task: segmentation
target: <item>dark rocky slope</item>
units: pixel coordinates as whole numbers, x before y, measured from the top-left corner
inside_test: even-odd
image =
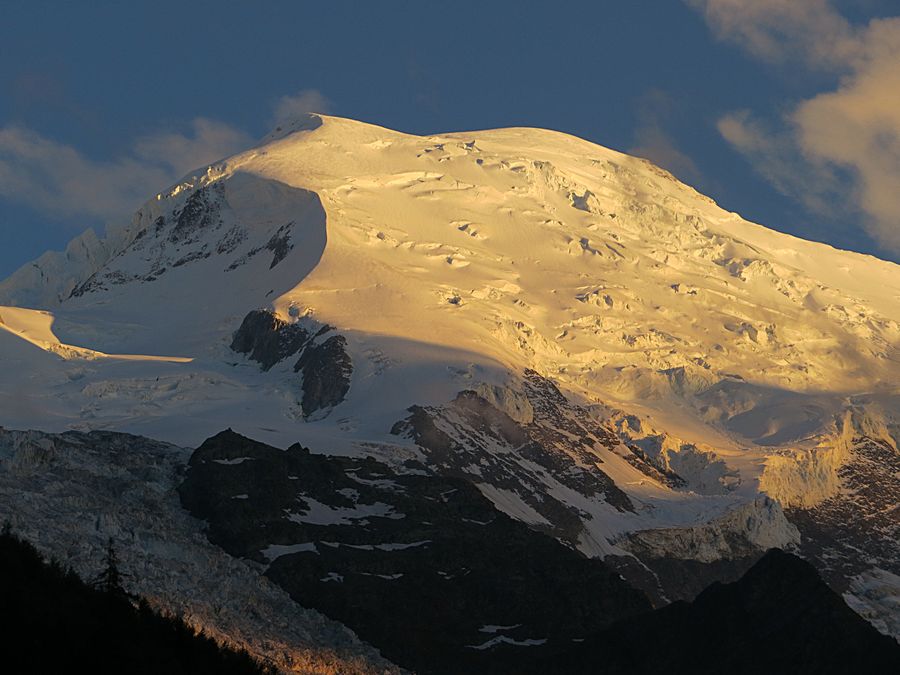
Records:
[[[838,471],[842,489],[835,495],[812,508],[792,508],[787,511],[788,517],[799,529],[802,535],[800,551],[804,557],[814,562],[832,588],[839,592],[847,591],[849,579],[875,566],[900,576],[900,506],[896,505],[900,491],[900,453],[887,442],[866,437],[854,438],[851,456]]]
[[[589,559],[500,512],[468,481],[431,475],[412,465],[407,473],[398,473],[374,460],[318,456],[296,444],[284,452],[227,431],[207,440],[192,456],[187,476],[180,489],[182,501],[192,514],[209,522],[208,537],[231,554],[256,561],[266,576],[287,590],[297,602],[343,622],[394,662],[423,673],[479,672],[490,669],[507,647],[515,650],[557,641],[579,640],[621,618],[650,609],[648,600],[597,559]]]
[[[900,673],[900,646],[891,638],[883,635],[855,613],[825,584],[810,564],[790,554],[772,548],[738,581],[731,584],[713,584],[690,603],[678,602],[645,615],[628,619],[560,653],[546,652],[515,664],[516,672],[543,673],[599,673],[636,675],[653,673],[736,674],[791,673],[795,674]]]
[[[327,335],[333,331],[332,327],[325,325],[311,331],[297,323],[289,323],[280,319],[268,310],[254,310],[247,314],[232,339],[231,349],[258,363],[263,371],[268,371],[277,364],[291,357],[300,356],[293,367],[293,372],[302,375],[300,387],[302,391],[301,406],[305,417],[324,415],[333,407],[343,402],[349,390],[353,370],[352,363],[346,348],[346,338],[340,334]]]
[[[459,477],[490,489],[501,490],[525,504],[542,522],[530,525],[549,534],[573,548],[584,550],[584,542],[593,540],[590,529],[595,516],[585,512],[579,501],[559,497],[571,493],[584,497],[584,503],[606,503],[618,512],[635,512],[635,503],[607,473],[607,463],[613,456],[624,461],[655,482],[686,489],[687,481],[633,444],[624,441],[611,422],[603,422],[586,407],[569,399],[553,381],[531,370],[524,372],[521,394],[513,398],[508,390],[461,391],[451,402],[436,406],[411,406],[408,416],[393,425],[392,434],[414,440],[430,468],[440,474]],[[727,533],[729,552],[713,562],[679,558],[666,551],[664,556],[636,545],[623,545],[632,556],[608,555],[603,560],[649,597],[654,606],[662,606],[674,600],[692,600],[710,583],[736,581],[766,552],[737,527]]]
[[[589,559],[497,511],[474,485],[462,478],[434,476],[412,461],[400,473],[375,460],[316,455],[296,444],[284,452],[228,431],[207,440],[193,455],[180,494],[186,508],[209,523],[208,537],[233,555],[257,562],[261,572],[288,591],[297,603],[318,609],[352,628],[396,663],[422,673],[774,673],[894,672],[900,664],[900,647],[852,611],[807,562],[773,548],[735,583],[711,585],[691,603],[680,601],[652,611],[645,596],[629,587],[600,560]]]

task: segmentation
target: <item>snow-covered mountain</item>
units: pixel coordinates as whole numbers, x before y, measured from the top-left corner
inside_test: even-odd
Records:
[[[124,431],[191,448],[226,427],[282,448],[298,441],[320,453],[374,457],[397,468],[411,461],[441,474],[469,479],[502,511],[592,556],[602,556],[659,603],[699,592],[687,579],[737,578],[767,547],[794,547],[816,562],[834,589],[851,594],[856,609],[896,636],[900,565],[897,478],[900,468],[900,266],[799,239],[747,222],[651,164],[564,134],[538,129],[505,129],[418,137],[335,117],[312,115],[272,134],[256,147],[204,169],[148,201],[127,225],[101,239],[89,231],[61,253],[47,253],[0,284],[0,425],[23,429]]]

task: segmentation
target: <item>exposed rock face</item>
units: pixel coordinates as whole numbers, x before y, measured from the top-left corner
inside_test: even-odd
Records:
[[[221,227],[222,221],[218,214],[219,206],[217,202],[210,199],[212,190],[206,186],[197,190],[190,195],[182,208],[176,212],[174,223],[169,232],[168,240],[173,243],[188,242],[197,238],[201,230],[211,227]],[[217,197],[225,195],[221,185],[211,187]],[[165,218],[157,224],[157,228],[162,230],[165,226]]]
[[[738,582],[726,585],[715,584],[700,594],[692,604],[677,602],[653,613],[629,619],[574,646],[565,653],[522,660],[518,672],[549,673],[580,673],[595,672],[636,675],[668,672],[757,674],[778,672],[811,674],[878,673],[896,672],[900,666],[900,644],[881,634],[852,611],[821,579],[811,565],[778,549],[769,551]]]
[[[687,489],[687,481],[643,452],[639,445],[622,442],[636,436],[636,428],[627,431],[603,424],[585,408],[569,401],[550,380],[528,371],[520,394],[483,385],[479,390],[518,417],[518,421],[473,391],[462,391],[452,403],[441,407],[413,407],[411,416],[394,427],[394,433],[409,435],[424,452],[429,466],[445,474],[469,478],[506,512],[592,555],[600,555],[630,583],[645,592],[657,607],[677,599],[691,600],[712,582],[737,580],[770,546],[793,546],[800,540],[796,528],[786,520],[777,502],[763,496],[754,502],[740,505],[711,522],[692,527],[676,527],[640,530],[627,537],[609,537],[599,545],[587,546],[595,520],[589,513],[575,505],[604,504],[628,515],[634,514],[634,503],[603,471],[608,462],[622,459],[648,479],[672,488]],[[635,557],[622,555],[624,549]]]
[[[44,553],[71,567],[83,578],[93,578],[102,569],[108,541],[112,537],[128,591],[147,597],[154,606],[180,616],[209,635],[244,649],[283,670],[327,674],[337,672],[366,674],[388,672],[393,667],[341,625],[295,603],[285,592],[260,577],[257,571],[205,541],[201,533],[203,525],[182,510],[176,489],[190,451],[137,436],[107,432],[51,434],[0,430],[0,522],[8,521],[15,533],[36,545]]]
[[[292,370],[302,374],[301,388],[303,393],[301,403],[304,415],[308,417],[320,411],[326,411],[342,402],[349,391],[353,368],[347,349],[346,339],[341,335],[326,336],[332,329],[328,326],[323,326],[317,331],[308,330],[298,323],[287,323],[268,310],[254,310],[247,315],[233,337],[231,349],[259,363],[263,371],[268,371],[278,363],[300,354]]]
[[[428,465],[443,474],[469,478],[503,510],[577,548],[601,555],[631,583],[645,592],[658,607],[675,600],[691,600],[712,582],[734,582],[771,547],[797,550],[801,534],[776,501],[764,495],[751,502],[737,502],[722,515],[697,525],[633,530],[627,536],[609,539],[610,549],[585,549],[585,537],[595,523],[580,504],[605,503],[626,514],[634,510],[633,502],[603,471],[611,456],[625,461],[649,479],[678,490],[698,490],[712,495],[727,494],[737,485],[736,473],[717,458],[641,427],[639,421],[613,416],[607,426],[584,408],[568,400],[550,380],[527,371],[520,394],[506,388],[480,386],[479,393],[464,390],[447,406],[412,407],[410,417],[395,425],[393,432],[413,439],[425,455]],[[844,585],[835,585],[837,591],[844,592],[848,578],[862,569],[845,570]],[[686,480],[673,470],[676,465],[692,479]],[[655,455],[645,442],[640,440],[657,442]],[[883,502],[888,497],[881,493],[872,503]],[[685,456],[698,458],[694,468]],[[516,419],[497,407],[509,409]],[[623,549],[635,557],[620,555]]]
[[[184,505],[209,523],[209,538],[233,555],[257,562],[266,575],[297,600],[347,624],[396,662],[422,673],[484,672],[500,658],[492,648],[506,643],[539,644],[551,639],[571,642],[620,618],[648,609],[649,603],[599,560],[587,558],[499,512],[468,480],[430,475],[410,465],[410,473],[398,473],[372,459],[317,456],[296,444],[284,452],[225,431],[205,442],[192,456],[188,475],[179,490]]]
[[[249,266],[258,280],[289,257],[303,261],[296,270],[302,271],[320,255],[325,243],[324,211],[315,193],[243,173],[230,181],[208,181],[208,173],[204,180],[196,176],[152,200],[137,212],[129,225],[113,229],[102,241],[91,231],[72,242],[64,257],[57,253],[45,255],[30,268],[21,268],[8,283],[0,283],[0,292],[30,279],[37,288],[24,292],[11,289],[6,300],[41,306],[52,306],[68,300],[79,299],[89,302],[93,294],[155,282],[186,266],[207,261],[206,274],[224,275],[230,284],[245,282],[235,271]],[[283,285],[290,274],[271,276],[267,290],[272,293]],[[305,249],[295,256],[295,240],[303,236]],[[251,203],[254,199],[266,203],[265,209]],[[256,265],[257,258],[269,260],[265,265]]]
[[[158,215],[152,223],[140,228],[134,235],[130,246],[133,251],[144,251],[152,262],[149,272],[139,273],[124,269],[100,269],[71,291],[70,297],[75,298],[91,293],[106,290],[112,286],[135,282],[153,282],[170,269],[210,257],[214,249],[203,239],[222,229],[225,223],[222,215],[224,196],[224,186],[219,184],[200,188],[191,193],[180,207],[175,208],[167,214]]]
[[[831,496],[808,508],[796,506],[783,510],[776,501],[763,496],[707,523],[695,527],[642,530],[631,533],[618,542],[646,567],[644,574],[632,558],[612,557],[606,560],[646,593],[658,604],[677,599],[689,600],[712,581],[732,581],[752,565],[767,547],[792,549],[812,563],[835,592],[842,594],[850,605],[886,634],[900,638],[900,623],[896,618],[896,603],[892,598],[900,597],[900,523],[894,507],[885,508],[900,491],[900,454],[888,440],[859,437],[847,439],[840,449],[844,462],[833,469]]]
[[[801,532],[800,550],[803,556],[814,562],[827,582],[840,593],[859,594],[859,602],[869,607],[866,613],[875,616],[878,625],[900,639],[900,623],[891,614],[890,594],[900,598],[900,520],[896,503],[900,490],[900,453],[888,442],[859,436],[852,442],[849,459],[837,470],[840,487],[838,493],[811,508],[789,508],[786,514]],[[862,579],[853,580],[859,576],[877,578],[881,596],[879,603],[878,590]]]
[[[272,269],[280,263],[288,254],[293,248],[293,244],[291,241],[291,229],[294,223],[289,223],[279,228],[267,243],[265,248],[273,253],[273,257],[269,268]]]
[[[482,383],[475,392],[482,398],[517,422],[526,425],[532,423],[534,419],[534,410],[527,396],[515,389]]]
[[[292,228],[295,222],[290,222],[280,227],[263,246],[259,246],[251,249],[243,256],[233,261],[227,269],[231,271],[245,264],[253,258],[264,251],[270,251],[273,255],[269,268],[270,270],[275,268],[290,252],[294,247],[291,241]],[[231,247],[230,239],[220,247]]]
[[[340,335],[333,335],[320,344],[313,344],[304,349],[294,368],[294,372],[303,372],[303,396],[301,404],[305,415],[308,417],[314,413],[336,406],[343,401],[349,390],[352,371],[352,364],[346,349],[346,339]]]
[[[645,473],[658,475],[659,471],[642,458],[623,446],[614,432],[598,423],[582,408],[569,402],[552,382],[533,371],[525,373],[522,394],[499,393],[491,388],[482,388],[483,393],[510,410],[517,420],[474,391],[463,391],[448,405],[427,407],[413,406],[409,417],[394,425],[392,433],[412,438],[426,455],[429,466],[444,474],[467,477],[516,516],[576,547],[583,543],[585,524],[592,518],[576,506],[553,495],[570,491],[588,501],[606,504],[622,513],[635,510],[630,499],[603,470],[604,459],[599,449],[628,455],[628,460]]]
[[[277,318],[273,313],[265,310],[254,310],[247,314],[239,328],[235,333],[231,345],[231,350],[247,355],[250,359],[258,362],[264,371],[271,369],[275,364],[295,354],[302,349],[311,336],[299,324],[290,324]]]

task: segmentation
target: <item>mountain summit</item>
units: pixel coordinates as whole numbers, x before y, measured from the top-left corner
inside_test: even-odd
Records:
[[[894,264],[799,239],[747,222],[650,163],[558,132],[523,128],[415,136],[341,118],[313,115],[268,136],[259,146],[198,171],[141,206],[131,223],[100,238],[88,231],[61,253],[47,253],[0,284],[0,424],[51,431],[113,429],[192,446],[226,426],[284,448],[298,440],[316,450],[352,456],[373,455],[397,467],[409,463],[472,481],[499,509],[585,553],[617,560],[625,575],[661,601],[695,595],[684,570],[733,579],[768,547],[794,547],[818,562],[827,580],[892,632],[873,584],[891,587],[899,578],[896,509],[900,394],[900,268]],[[865,524],[850,530],[850,514]]]

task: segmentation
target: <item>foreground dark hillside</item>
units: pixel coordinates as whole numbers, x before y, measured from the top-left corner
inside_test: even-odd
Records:
[[[16,674],[66,672],[149,674],[259,674],[267,671],[248,656],[221,647],[213,640],[198,634],[180,620],[160,616],[141,601],[137,608],[123,595],[94,589],[56,564],[47,564],[32,546],[7,532],[0,535],[0,673]]]
[[[711,585],[691,603],[677,602],[648,614],[627,619],[562,652],[554,654],[534,654],[514,666],[517,673],[602,673],[606,675],[634,675],[668,673],[752,675],[777,673],[806,674],[881,674],[900,672],[900,646],[890,637],[881,634],[853,611],[824,583],[815,569],[803,559],[773,548],[736,583]]]

